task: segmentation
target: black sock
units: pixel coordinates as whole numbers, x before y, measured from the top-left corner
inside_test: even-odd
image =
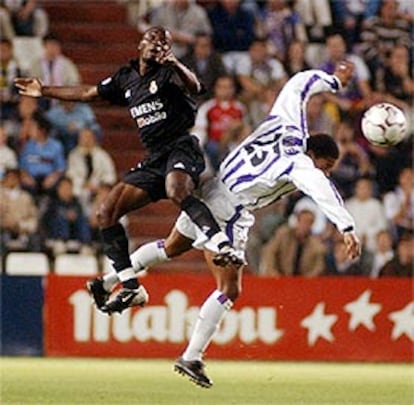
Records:
[[[216,221],[208,207],[204,203],[198,199],[190,195],[183,200],[181,204],[181,208],[202,231],[209,239],[214,235],[221,231]]]
[[[103,241],[103,249],[108,258],[113,261],[113,266],[118,273],[125,269],[133,267],[132,266],[129,256],[128,245],[128,240],[124,229],[122,225],[118,223],[118,224],[112,226],[101,230],[101,234]],[[135,278],[122,282],[123,287],[134,289],[140,285]]]

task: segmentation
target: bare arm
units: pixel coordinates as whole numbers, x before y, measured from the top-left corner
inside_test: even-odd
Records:
[[[196,75],[187,67],[177,59],[175,55],[172,52],[170,48],[166,48],[157,60],[161,64],[167,64],[171,65],[183,83],[190,93],[194,94],[198,94],[201,90],[202,86]]]
[[[19,89],[19,94],[35,98],[44,97],[53,98],[68,101],[76,101],[87,102],[99,100],[101,99],[98,93],[97,86],[86,85],[72,86],[43,86],[41,82],[38,78],[16,78],[14,81],[15,86]]]

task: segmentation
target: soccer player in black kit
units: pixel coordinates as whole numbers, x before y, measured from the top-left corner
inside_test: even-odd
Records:
[[[203,155],[196,138],[188,132],[193,125],[196,111],[195,104],[188,94],[199,94],[202,90],[202,86],[195,74],[179,61],[171,51],[172,38],[170,32],[161,27],[153,27],[146,31],[138,45],[138,59],[131,61],[129,65],[120,68],[116,74],[102,81],[98,85],[60,86],[43,86],[38,78],[16,78],[15,83],[21,95],[36,97],[46,97],[64,100],[88,102],[98,100],[106,100],[113,104],[127,106],[137,126],[141,140],[149,153],[146,159],[125,175],[123,180],[112,189],[97,213],[105,252],[112,262],[122,284],[122,288],[115,297],[109,300],[110,292],[103,294],[104,287],[101,280],[94,280],[88,283],[87,288],[94,297],[102,297],[97,304],[104,312],[111,313],[116,311],[121,312],[126,308],[133,305],[144,305],[148,299],[148,295],[143,286],[139,284],[129,258],[128,241],[125,231],[119,220],[122,216],[131,211],[167,197],[188,214],[193,221],[217,247],[216,263],[224,266],[230,262],[238,260],[227,236],[222,232],[207,206],[191,194],[198,184],[199,176],[205,167]]]

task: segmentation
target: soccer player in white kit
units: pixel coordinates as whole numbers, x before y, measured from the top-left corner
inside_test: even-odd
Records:
[[[222,162],[218,176],[205,182],[200,188],[201,197],[213,213],[222,230],[226,232],[239,256],[240,261],[244,261],[244,253],[248,232],[254,221],[251,211],[269,205],[297,188],[312,198],[343,235],[349,257],[354,258],[360,254],[360,244],[354,232],[354,220],[344,207],[342,199],[327,176],[339,155],[335,141],[328,135],[320,134],[309,138],[306,121],[306,104],[313,94],[326,91],[335,92],[348,83],[353,71],[353,64],[343,61],[332,75],[316,69],[298,73],[287,82],[275,102],[266,120],[234,150]],[[214,264],[215,248],[184,212],[181,212],[169,236],[164,240],[160,240],[143,245],[131,256],[132,263],[137,272],[157,263],[163,262],[194,247],[204,249],[206,261],[217,282],[217,287],[203,303],[189,343],[185,351],[175,364],[175,370],[188,377],[195,383],[206,388],[211,387],[212,382],[205,373],[202,357],[221,321],[241,292],[242,265],[238,262],[229,262],[225,270]],[[89,282],[88,288],[98,307],[105,309],[105,303],[118,280],[115,272]]]

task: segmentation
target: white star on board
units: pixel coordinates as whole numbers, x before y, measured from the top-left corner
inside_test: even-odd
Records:
[[[334,341],[334,337],[331,332],[331,328],[336,321],[338,317],[337,315],[329,315],[325,314],[325,303],[320,301],[315,307],[312,313],[305,318],[301,322],[301,326],[308,329],[308,345],[313,346],[320,337],[330,342]]]
[[[403,308],[401,310],[390,313],[388,317],[394,324],[394,326],[391,335],[392,340],[396,340],[400,337],[405,334],[411,341],[414,341],[414,301],[408,304]]]
[[[373,321],[374,316],[381,311],[382,305],[370,302],[372,292],[370,290],[366,290],[355,300],[346,304],[344,308],[346,312],[350,313],[349,329],[353,331],[360,325],[364,326],[371,331],[375,331],[375,325]]]

